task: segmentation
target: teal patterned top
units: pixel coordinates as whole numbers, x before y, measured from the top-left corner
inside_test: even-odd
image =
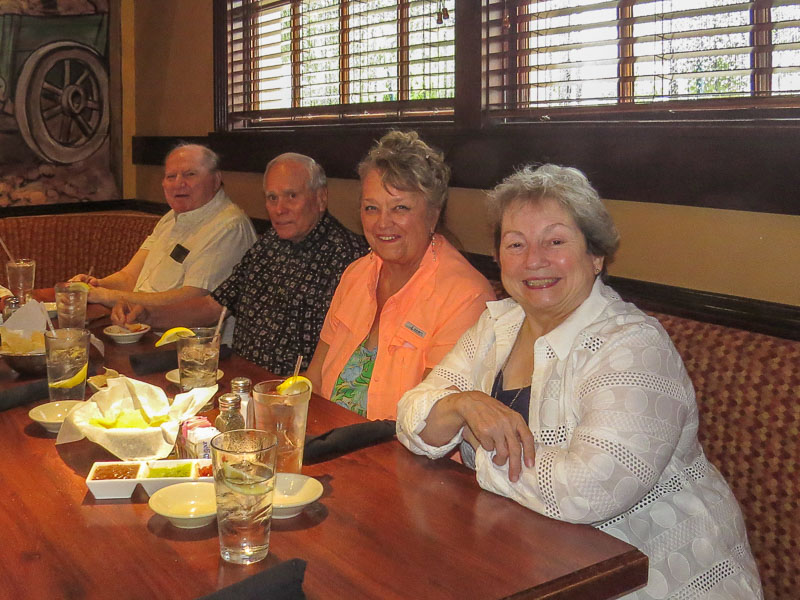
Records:
[[[332,401],[362,416],[366,416],[368,390],[377,353],[377,347],[371,350],[365,347],[366,338],[356,349],[342,370],[333,388],[331,396]]]

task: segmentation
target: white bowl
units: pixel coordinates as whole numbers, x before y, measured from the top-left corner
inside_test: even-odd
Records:
[[[174,525],[179,528],[190,529],[202,527],[211,523],[216,518],[216,501],[214,484],[203,482],[186,482],[169,486],[159,490],[152,495],[149,500],[149,507],[156,513],[165,517]]]
[[[323,486],[319,481],[311,477],[300,474],[288,473],[277,473],[273,501],[273,519],[285,519],[299,515],[305,507],[319,499],[323,492]]]
[[[142,328],[136,331],[130,331],[123,327],[115,325],[112,325],[104,328],[103,332],[111,338],[115,342],[119,344],[128,344],[137,342],[152,328],[148,325],[142,325]]]
[[[112,461],[110,462],[95,462],[86,479],[86,484],[96,499],[129,498],[132,494],[138,482],[136,478],[140,472],[142,463],[133,461],[129,462]],[[122,479],[96,479],[96,471],[107,465],[111,465],[115,467],[130,468],[133,476]]]
[[[162,459],[147,462],[145,467],[140,474],[139,481],[147,493],[151,496],[164,487],[175,485],[191,481],[213,482],[213,477],[199,477],[198,471],[200,467],[211,465],[211,459]],[[185,464],[189,464],[189,472],[188,476],[182,477],[151,477],[150,472],[152,468],[169,468],[178,467]]]
[[[30,418],[44,427],[48,432],[55,433],[59,431],[62,424],[68,414],[75,406],[82,405],[84,401],[60,401],[56,402],[51,402],[32,408],[28,413]]]
[[[145,491],[150,495],[167,486],[175,485],[188,482],[213,482],[213,476],[200,476],[199,472],[202,467],[207,467],[211,465],[211,459],[174,459],[170,460],[146,461],[127,461],[95,462],[86,479],[87,486],[97,499],[122,498],[130,498],[137,484],[141,484]],[[172,467],[186,463],[190,463],[190,474],[186,477],[149,477],[152,467]],[[135,469],[130,476],[123,479],[96,479],[96,470],[107,465],[112,465],[118,468],[126,468]]]
[[[168,381],[176,385],[180,385],[179,369],[174,369],[167,372],[165,376]],[[218,382],[224,375],[224,372],[218,368],[216,377]]]

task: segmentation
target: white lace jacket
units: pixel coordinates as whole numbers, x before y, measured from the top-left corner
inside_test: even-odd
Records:
[[[650,559],[649,585],[629,598],[708,598],[752,600],[764,597],[738,505],[721,474],[707,461],[697,439],[698,417],[693,387],[677,351],[659,323],[619,297],[598,279],[588,299],[561,325],[535,342],[529,422],[536,441],[535,466],[525,469],[516,484],[508,481],[507,464],[499,468],[490,461],[493,455],[479,447],[473,459],[480,487],[505,496],[548,517],[576,523],[588,523],[641,549]],[[422,383],[404,395],[398,407],[397,438],[413,452],[438,459],[462,441],[460,431],[445,447],[430,447],[418,436],[433,405],[454,388],[490,393],[495,376],[505,362],[524,319],[524,311],[511,299],[489,303],[484,314]]]

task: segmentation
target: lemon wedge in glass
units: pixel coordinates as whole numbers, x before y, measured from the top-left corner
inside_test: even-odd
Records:
[[[90,291],[91,287],[90,285],[84,282],[70,282],[69,287],[73,290],[76,288],[80,289],[78,290],[86,291],[86,292]]]
[[[72,388],[80,384],[86,379],[88,371],[88,361],[76,374],[66,379],[47,384],[52,388]]]
[[[189,336],[194,336],[197,334],[185,327],[175,327],[166,331],[155,344],[155,347],[159,347],[166,344],[174,342],[180,337]]]
[[[275,388],[278,393],[282,395],[290,395],[304,392],[312,389],[312,384],[310,380],[302,376],[290,376]]]

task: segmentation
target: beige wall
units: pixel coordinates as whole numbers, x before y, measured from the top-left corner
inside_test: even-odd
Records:
[[[609,200],[609,207],[622,235],[622,246],[611,271],[613,275],[683,287],[796,305],[800,305],[800,217]],[[129,80],[134,72],[136,80],[123,83],[123,90],[134,89],[135,107],[126,104],[124,122],[127,134],[177,136],[204,135],[213,130],[212,0],[123,0],[123,17],[134,13],[134,43],[126,45],[125,34],[130,28],[123,27],[123,73]],[[491,237],[486,224],[484,194],[480,190],[454,189],[450,198],[449,225],[467,250],[491,255]],[[259,173],[224,173],[227,191],[254,217],[265,217]],[[125,182],[126,197],[161,201],[160,168],[125,164],[122,175],[136,183],[131,187]],[[347,180],[331,180],[331,211],[349,227],[358,229],[358,182]]]

